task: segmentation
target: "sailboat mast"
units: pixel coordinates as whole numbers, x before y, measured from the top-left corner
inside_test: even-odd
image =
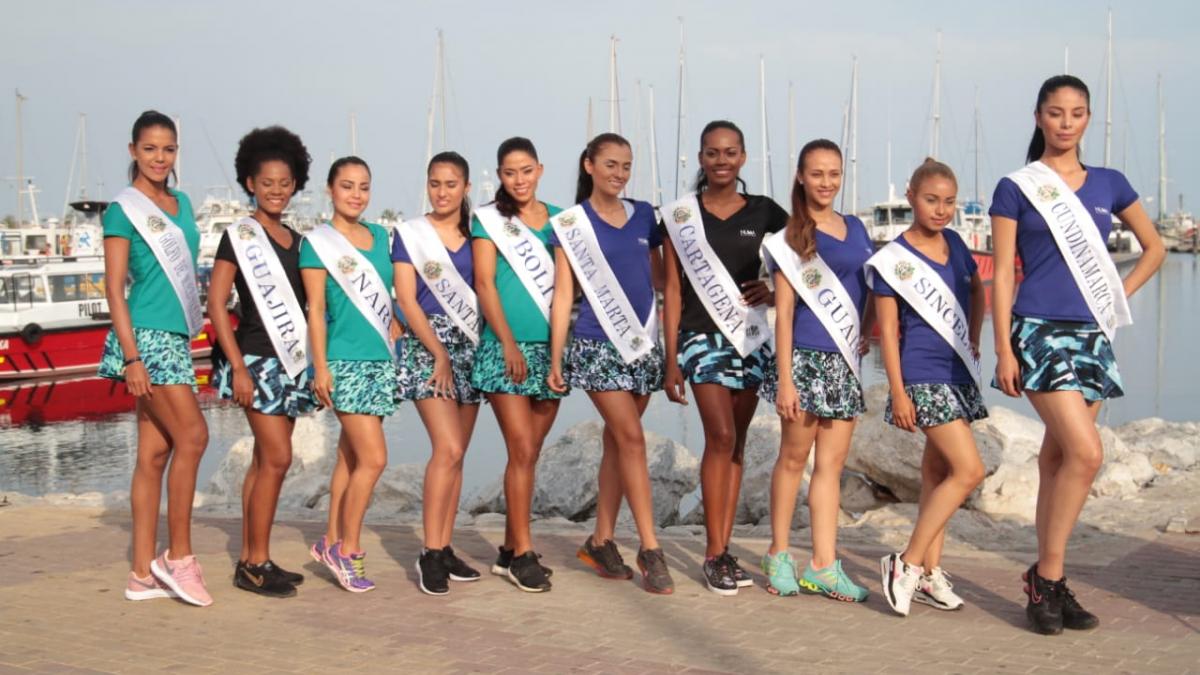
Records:
[[[678,78],[676,132],[674,190],[674,198],[678,198],[680,190],[680,171],[685,160],[682,154],[682,136],[684,101],[685,43],[685,27],[683,17],[679,17],[680,31],[680,38],[678,58]]]
[[[176,187],[181,190],[183,185],[181,166],[182,152],[177,149],[174,167],[176,180]],[[173,118],[176,128],[176,138],[177,146],[181,147],[182,140],[181,129],[181,118],[177,116]]]
[[[438,99],[440,103],[440,150],[445,150],[447,147],[447,113],[446,84],[446,69],[444,39],[444,35],[443,31],[439,29],[437,35],[437,62],[439,70],[437,81],[439,86]]]
[[[425,163],[422,168],[421,174],[424,178],[424,167],[428,165],[433,155],[433,142],[435,119],[438,104],[439,94],[442,90],[441,79],[443,70],[442,63],[443,56],[442,49],[442,30],[438,28],[435,52],[434,77],[430,101],[427,110],[426,144]],[[421,205],[420,212],[424,213],[429,210],[430,206],[428,195],[425,185],[426,181],[422,179],[419,203]]]
[[[939,29],[937,33],[937,45],[933,94],[933,106],[930,145],[930,157],[937,159],[939,153],[941,114],[940,108],[941,90],[942,41],[942,33]]]
[[[632,189],[627,191],[636,197],[641,194],[641,178],[644,174],[643,167],[644,162],[640,161],[641,156],[643,132],[641,104],[641,79],[635,79],[634,102],[634,130],[632,142],[632,151],[634,159],[631,178]]]
[[[591,141],[594,136],[593,109],[593,101],[592,96],[588,98],[586,133],[585,144]]]
[[[760,55],[760,110],[762,169],[762,185],[763,193],[768,196],[774,196],[769,176],[770,167],[767,132],[767,120],[765,90],[765,58]]]
[[[350,113],[350,149],[351,155],[358,156],[358,151],[357,126],[356,113],[352,111]]]
[[[621,134],[620,116],[618,101],[617,60],[616,48],[617,42],[617,37],[613,34],[610,38],[609,90],[609,132]]]
[[[1069,46],[1064,46],[1063,74],[1069,74]]]
[[[858,208],[858,173],[857,160],[858,138],[858,64],[857,59],[855,55],[852,59],[851,115],[850,126],[850,137],[851,199],[851,214],[857,214]]]
[[[1167,214],[1167,166],[1165,136],[1165,109],[1163,91],[1163,82],[1161,72],[1157,78],[1158,116],[1158,144],[1159,166],[1158,197],[1158,221],[1161,226]]]
[[[656,206],[662,204],[662,193],[659,175],[658,150],[656,136],[656,122],[654,96],[654,88],[652,84],[648,87],[649,105],[649,133],[651,176],[651,203]]]
[[[974,120],[974,200],[977,204],[981,204],[980,163],[980,149],[981,127],[980,107],[979,103],[980,95],[979,88],[977,85],[975,93]]]
[[[794,174],[796,166],[796,146],[795,123],[794,90],[793,82],[789,80],[788,87],[788,171]]]
[[[1112,106],[1113,62],[1113,15],[1110,7],[1107,17],[1106,77],[1105,118],[1103,166],[1107,168],[1111,165]]]
[[[22,195],[25,188],[25,178],[23,172],[23,149],[22,110],[22,103],[27,99],[15,89],[16,125],[16,168],[17,190],[17,227],[23,226],[23,206]]]

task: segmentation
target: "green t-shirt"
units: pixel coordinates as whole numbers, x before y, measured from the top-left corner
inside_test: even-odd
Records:
[[[549,342],[549,325],[538,306],[502,253],[497,249],[496,274],[496,285],[505,317],[515,340],[519,342]],[[545,246],[552,259],[554,259],[554,251],[548,240],[553,229],[548,221],[540,231],[530,228],[530,230]],[[477,218],[472,217],[471,237],[491,240],[483,226]],[[481,340],[499,340],[490,325],[485,325]],[[552,217],[563,210],[546,202],[548,213]]]
[[[118,203],[113,201],[105,211],[102,220],[104,237],[119,237],[130,241],[128,269],[131,280],[127,301],[133,327],[165,331],[185,335],[189,333],[183,307],[168,277],[158,262],[153,251],[134,226]],[[200,237],[189,198],[180,191],[170,190],[179,202],[178,214],[173,216],[165,212],[170,221],[182,230],[195,268],[199,250]]]
[[[327,332],[327,343],[326,358],[330,361],[389,361],[393,357],[373,326],[346,295],[337,281],[330,275],[326,277],[325,291]],[[373,237],[373,243],[369,250],[358,249],[376,270],[390,294],[393,283],[393,269],[390,257],[389,234],[380,224],[363,223],[369,229]],[[301,244],[299,264],[301,269],[326,269],[309,241],[305,239]]]

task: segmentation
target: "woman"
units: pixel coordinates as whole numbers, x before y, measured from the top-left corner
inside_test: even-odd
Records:
[[[387,231],[378,225],[360,220],[370,200],[371,176],[367,163],[355,156],[335,160],[328,174],[327,184],[334,211],[331,222],[313,229],[301,245],[300,264],[308,305],[308,322],[314,370],[313,391],[319,403],[334,410],[341,425],[342,440],[339,444],[339,461],[331,484],[339,483],[338,473],[345,472],[344,493],[331,492],[330,524],[324,540],[313,547],[344,589],[359,593],[375,589],[365,572],[365,555],[360,542],[362,524],[375,484],[386,466],[387,450],[381,419],[395,411],[395,367],[392,347],[397,328],[390,291],[394,279]]]
[[[154,110],[143,112],[132,126],[130,184],[117,195],[104,214],[105,289],[113,326],[106,339],[98,373],[102,377],[124,381],[129,392],[137,398],[137,458],[130,490],[132,520],[132,566],[124,596],[131,601],[175,596],[193,605],[207,606],[213,603],[191,545],[190,524],[198,465],[208,442],[207,425],[197,402],[190,339],[201,331],[204,318],[196,281],[199,235],[188,196],[169,186],[178,152],[177,133],[173,120]],[[164,470],[167,474],[168,547],[156,556],[157,527]],[[127,300],[125,289],[126,278],[132,279]]]
[[[762,264],[759,252],[764,236],[784,229],[788,214],[768,197],[739,192],[739,172],[746,161],[744,135],[732,121],[712,121],[702,131],[696,192],[664,208],[668,238],[664,246],[665,287],[664,294],[665,389],[669,400],[687,405],[684,381],[690,382],[704,428],[705,444],[701,465],[701,489],[707,539],[703,572],[707,589],[721,595],[735,595],[738,588],[754,584],[728,550],[739,499],[746,432],[759,402],[757,392],[766,370],[773,366],[769,343],[770,328],[765,309],[774,302],[771,290],[759,276]]]
[[[956,211],[957,180],[946,164],[928,158],[911,176],[906,196],[913,209],[914,224],[866,263],[873,280],[882,352],[891,392],[884,420],[911,433],[919,428],[927,437],[921,463],[921,490],[918,517],[904,552],[885,555],[880,561],[882,586],[886,601],[900,616],[907,616],[913,600],[944,610],[957,610],[963,605],[939,564],[947,522],[984,477],[984,468],[969,424],[988,415],[977,383],[979,336],[986,308],[982,281],[969,248],[955,231],[946,229]]]
[[[868,591],[854,583],[843,570],[836,553],[837,524],[840,507],[840,479],[857,419],[865,410],[859,365],[869,333],[868,292],[862,266],[873,250],[865,226],[856,216],[839,214],[832,208],[843,176],[842,154],[836,143],[823,139],[810,142],[801,149],[792,191],[792,216],[785,231],[765,243],[777,293],[776,341],[785,347],[776,351],[777,369],[768,370],[761,396],[774,403],[781,418],[780,452],[772,476],[771,499],[772,545],[761,562],[768,579],[768,591],[780,595],[794,595],[803,590],[842,601],[863,602]],[[795,504],[810,450],[816,445],[808,498],[812,541],[812,557],[799,579],[788,546]]]
[[[551,368],[547,385],[556,392],[565,393],[568,385],[585,390],[604,421],[595,530],[576,555],[604,577],[629,579],[632,575],[612,541],[622,492],[628,500],[642,544],[636,557],[646,591],[670,595],[675,587],[656,537],[652,494],[641,418],[653,392],[661,389],[663,356],[659,346],[655,297],[656,277],[661,276],[661,239],[652,205],[620,198],[629,178],[632,156],[628,141],[616,134],[607,133],[592,139],[581,156],[575,207],[551,219],[554,230],[550,241],[556,248],[556,280],[551,312]],[[586,296],[574,327],[565,380],[562,363],[577,286]]]
[[[1110,339],[1118,326],[1130,324],[1127,299],[1152,277],[1165,258],[1165,248],[1127,179],[1116,170],[1082,165],[1078,147],[1090,120],[1090,93],[1080,79],[1064,75],[1045,80],[1039,91],[1034,113],[1035,129],[1027,154],[1028,166],[999,181],[990,210],[996,270],[993,282],[993,316],[997,362],[994,385],[1014,398],[1025,392],[1046,427],[1039,457],[1039,489],[1036,512],[1038,559],[1024,575],[1028,600],[1026,614],[1035,632],[1046,634],[1097,627],[1099,620],[1083,608],[1065,583],[1064,564],[1067,542],[1103,460],[1101,442],[1095,422],[1103,400],[1124,395]],[[1123,282],[1104,246],[1115,216],[1131,230],[1145,251]],[[1014,256],[1020,255],[1025,275],[1014,302]]]
[[[549,569],[542,566],[533,548],[529,524],[536,464],[542,445],[556,416],[563,393],[550,390],[546,379],[550,369],[549,340],[549,308],[554,286],[554,265],[549,240],[549,219],[562,209],[538,200],[535,192],[543,172],[535,147],[527,138],[515,137],[502,142],[497,151],[499,186],[495,202],[477,210],[471,226],[475,288],[485,323],[472,374],[472,385],[485,394],[496,416],[507,447],[508,460],[504,476],[506,507],[506,533],[491,573],[506,577],[523,592],[550,591]]]
[[[282,223],[282,215],[294,194],[306,185],[311,159],[300,138],[281,126],[253,130],[241,139],[235,160],[236,178],[256,207],[254,213],[223,232],[217,251],[208,292],[208,309],[218,344],[213,385],[223,397],[243,407],[255,440],[253,455],[243,486],[243,547],[233,574],[236,588],[271,597],[292,597],[304,576],[278,568],[269,556],[270,534],[281,486],[292,460],[292,438],[296,417],[316,409],[308,379],[307,324],[304,316],[305,296],[299,267],[300,235]],[[235,284],[240,302],[240,319],[235,333],[226,306]]]
[[[473,262],[470,238],[469,165],[463,157],[452,151],[435,154],[427,166],[427,191],[432,210],[424,216],[399,226],[392,250],[396,298],[410,331],[399,343],[398,398],[413,401],[430,438],[433,452],[425,470],[423,493],[424,546],[416,565],[421,591],[433,595],[447,595],[450,581],[477,581],[481,575],[457,556],[450,544],[462,486],[463,460],[477,417],[481,395],[469,382],[479,336],[479,310],[473,287]]]

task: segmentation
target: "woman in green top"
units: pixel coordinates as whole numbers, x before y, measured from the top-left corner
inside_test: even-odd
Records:
[[[484,392],[497,418],[509,453],[504,479],[507,509],[505,539],[491,573],[506,577],[524,591],[539,592],[550,590],[549,570],[541,566],[533,549],[529,524],[536,463],[545,438],[557,414],[561,394],[551,391],[545,381],[549,372],[549,324],[541,306],[506,257],[507,242],[497,242],[481,219],[493,215],[485,209],[494,209],[503,221],[503,236],[517,238],[528,232],[544,250],[526,256],[525,273],[532,269],[544,287],[552,288],[552,257],[549,218],[562,209],[536,200],[536,189],[543,170],[531,140],[517,137],[503,141],[497,152],[499,187],[494,205],[482,206],[472,223],[475,290],[486,324],[476,356],[472,377],[472,386]]]
[[[387,450],[381,418],[394,412],[396,376],[392,346],[384,340],[330,272],[314,244],[315,230],[302,243],[299,262],[308,303],[308,321],[314,370],[313,391],[320,403],[335,410],[343,429],[337,465],[331,484],[330,518],[326,535],[312,547],[312,554],[329,568],[341,585],[350,592],[366,592],[375,587],[365,576],[364,553],[360,544],[361,526],[376,482],[386,466]],[[345,157],[333,163],[326,181],[335,213],[328,228],[364,257],[378,275],[384,297],[374,299],[374,305],[390,308],[393,275],[387,231],[378,225],[359,221],[370,199],[371,175],[367,163],[356,157]],[[337,266],[357,265],[350,256],[341,256]],[[391,340],[399,331],[395,317],[390,318]]]
[[[145,111],[134,123],[129,151],[133,160],[129,168],[131,185],[108,208],[103,217],[106,293],[112,323],[99,368],[99,376],[124,381],[129,392],[137,397],[137,459],[130,489],[133,563],[124,596],[131,601],[176,596],[194,605],[206,606],[212,603],[191,547],[190,520],[198,466],[208,442],[207,427],[194,392],[195,378],[191,359],[189,318],[194,322],[203,315],[188,314],[183,299],[176,294],[175,283],[185,290],[188,283],[195,299],[195,262],[199,246],[199,235],[188,196],[168,186],[178,151],[176,127],[170,118],[156,111]],[[167,462],[169,547],[155,558],[162,481]],[[168,249],[175,255],[171,273],[160,265],[158,255]],[[132,277],[128,300],[125,293],[125,278]]]

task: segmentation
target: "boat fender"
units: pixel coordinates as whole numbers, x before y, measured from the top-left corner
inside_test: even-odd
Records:
[[[43,338],[44,330],[38,323],[31,323],[26,325],[21,329],[20,334],[23,340],[30,346],[35,346]]]

